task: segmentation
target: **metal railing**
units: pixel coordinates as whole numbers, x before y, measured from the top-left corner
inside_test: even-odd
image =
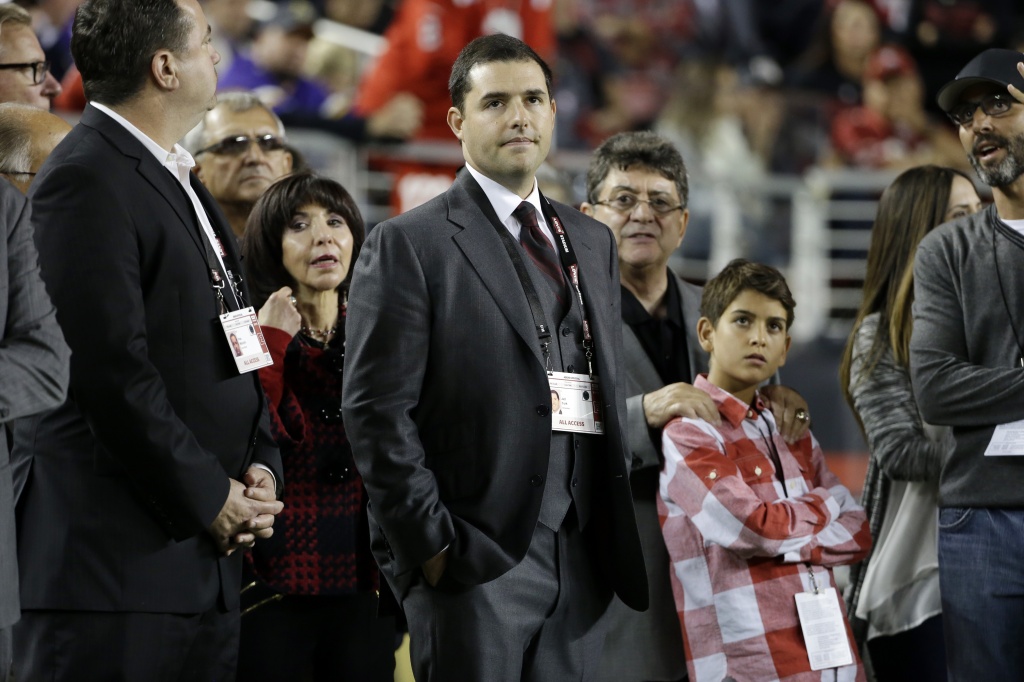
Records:
[[[793,338],[803,341],[826,335],[845,338],[860,300],[866,253],[879,195],[895,176],[891,173],[815,169],[802,176],[769,175],[755,183],[741,185],[690,177],[691,226],[681,251],[670,263],[683,277],[701,283],[734,258],[743,257],[769,262],[785,272],[798,303]],[[369,169],[370,157],[450,165],[462,162],[458,144],[419,143],[382,147],[360,147],[322,132],[290,131],[288,138],[314,168],[342,182],[355,197],[369,226],[391,215],[387,199],[393,180],[389,174]],[[590,155],[579,152],[554,152],[548,160],[570,178],[577,203],[583,200],[583,181]],[[763,216],[753,222],[742,207],[759,201]],[[704,244],[698,249],[687,246],[694,243]]]

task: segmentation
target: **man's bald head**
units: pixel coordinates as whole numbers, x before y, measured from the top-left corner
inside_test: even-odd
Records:
[[[70,125],[58,116],[25,104],[4,103],[0,105],[0,173],[25,193],[36,175],[51,152],[71,129]]]

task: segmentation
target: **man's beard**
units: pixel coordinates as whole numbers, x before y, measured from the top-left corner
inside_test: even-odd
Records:
[[[1005,155],[1003,160],[993,167],[984,167],[977,159],[973,151],[968,154],[969,161],[982,181],[990,187],[1001,188],[1011,184],[1024,173],[1024,133],[1008,139],[997,135],[986,135],[976,140],[974,148],[977,149],[982,141],[995,144],[1004,149]]]

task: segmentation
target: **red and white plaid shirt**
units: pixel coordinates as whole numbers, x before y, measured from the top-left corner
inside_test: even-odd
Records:
[[[812,569],[819,588],[836,587],[831,567],[856,562],[867,554],[872,542],[865,512],[827,468],[820,447],[810,434],[790,447],[778,432],[773,417],[758,397],[751,408],[700,376],[693,384],[711,395],[723,420],[717,429],[703,420],[677,419],[665,426],[663,441],[665,464],[661,477],[658,507],[670,559],[673,590],[682,628],[690,682],[721,682],[729,676],[738,682],[864,681],[865,675],[848,625],[848,639],[856,661],[850,666],[812,672],[798,619],[794,595],[813,589],[807,572]],[[776,473],[773,450],[777,453],[785,483]],[[836,598],[845,615],[845,608],[837,589]]]

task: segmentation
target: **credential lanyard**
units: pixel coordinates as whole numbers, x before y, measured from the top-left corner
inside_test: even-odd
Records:
[[[229,290],[235,305],[234,311],[244,307],[244,298],[241,292],[241,278],[236,276],[228,270],[225,262],[223,277],[220,268],[220,262],[213,248],[210,238],[203,227],[201,218],[189,194],[176,178],[171,174],[173,183],[179,190],[189,208],[194,219],[196,232],[199,240],[202,245],[207,262],[210,284],[217,301],[219,314],[223,314],[231,310],[228,305],[223,292],[226,285]],[[220,238],[211,222],[211,229],[215,237],[219,240]]]
[[[593,350],[594,344],[581,290],[578,260],[562,224],[549,201],[541,194],[542,210],[556,238],[555,248],[559,255],[563,270],[569,275],[581,308],[583,331],[583,344],[588,364],[589,375],[593,376]],[[505,226],[498,224],[493,224],[512,262],[529,304],[547,370],[551,371],[550,350],[550,330],[545,323],[545,315],[528,270],[513,237]]]

